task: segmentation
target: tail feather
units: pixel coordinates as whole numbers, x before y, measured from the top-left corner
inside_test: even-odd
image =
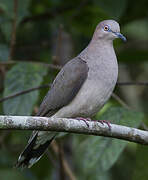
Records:
[[[20,155],[16,164],[15,163],[15,167],[20,168],[29,168],[40,159],[47,149],[49,145],[52,141],[55,138],[56,134],[50,133],[50,135],[49,136],[49,132],[36,132],[31,138],[29,141],[29,143],[26,147],[25,149]],[[40,140],[42,140],[42,136],[44,137],[43,141]],[[45,137],[46,135],[46,139],[45,141]]]

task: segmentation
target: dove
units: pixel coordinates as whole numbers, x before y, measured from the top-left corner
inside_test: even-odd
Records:
[[[113,45],[113,39],[119,38],[126,42],[126,38],[120,33],[120,27],[118,23],[114,20],[104,20],[98,24],[93,35],[91,40],[87,47],[79,54],[74,58],[65,64],[56,77],[52,85],[40,106],[38,111],[37,116],[61,118],[80,118],[84,119],[84,120],[93,116],[101,109],[110,97],[116,84],[118,75],[118,65],[116,56]],[[34,131],[28,142],[28,144],[25,149],[20,155],[16,164],[16,167],[29,168],[40,159],[47,149],[52,140],[57,136],[58,132],[38,131]]]

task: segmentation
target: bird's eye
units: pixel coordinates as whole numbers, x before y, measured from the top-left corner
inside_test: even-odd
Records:
[[[104,25],[104,31],[108,31],[109,29],[110,28],[106,25],[105,27]]]

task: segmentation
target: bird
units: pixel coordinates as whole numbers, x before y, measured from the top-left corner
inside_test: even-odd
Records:
[[[61,118],[80,118],[84,119],[84,120],[93,116],[101,109],[110,97],[116,84],[118,75],[118,65],[116,56],[113,45],[113,39],[119,38],[126,42],[126,37],[120,33],[120,27],[118,23],[114,20],[104,20],[97,25],[91,40],[86,48],[81,52],[74,58],[64,65],[63,67],[57,75],[50,88],[43,100],[36,115],[39,116]],[[23,152],[21,153],[15,166],[18,168],[29,168],[39,160],[46,151],[48,147],[53,140],[58,134],[57,132],[43,131],[33,131],[33,133],[29,140],[27,145]]]

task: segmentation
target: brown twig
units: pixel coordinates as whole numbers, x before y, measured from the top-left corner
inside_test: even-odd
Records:
[[[36,90],[43,88],[51,87],[49,86],[52,84],[47,84],[39,86],[33,88],[27,89],[29,90],[21,91],[19,92],[5,97],[0,99],[0,103],[9,99],[22,95],[30,92]],[[114,94],[111,96],[118,101],[121,105],[126,106],[127,106],[129,110],[129,107],[126,105],[125,105],[124,101],[120,100],[122,99],[118,97],[120,96],[116,97],[118,96]],[[143,85],[145,85],[146,85],[146,81],[145,84],[144,83],[143,81]],[[128,82],[131,83],[133,82]],[[138,83],[137,85],[139,85]]]
[[[136,85],[140,85],[144,86],[142,85],[147,86],[148,85],[148,81],[144,82],[117,82],[117,85],[120,86],[128,86],[133,85],[131,86]]]
[[[119,96],[114,93],[112,93],[112,97],[117,101],[120,103],[118,104],[121,104],[124,108],[129,109],[131,109]]]
[[[50,86],[50,84],[47,84],[39,86],[32,88],[31,88],[27,90],[21,91],[17,93],[10,95],[0,99],[0,103],[9,99],[22,95],[33,91],[36,90],[43,88],[51,87]]]
[[[68,163],[64,157],[64,155],[62,152],[62,159],[63,167],[65,171],[65,172],[69,178],[71,180],[76,180],[76,179],[70,168],[70,165],[69,167]],[[59,156],[60,151],[59,153],[60,149],[59,151],[59,147],[56,142],[57,141],[53,141],[51,145],[51,147],[56,155],[57,156]]]
[[[59,171],[60,177],[61,180],[65,180],[66,178],[66,170],[64,166],[64,161],[65,161],[63,149],[61,142],[60,142],[56,145],[58,145],[58,149],[59,163],[60,167]]]
[[[58,65],[44,63],[33,61],[29,60],[31,61],[28,60],[24,61],[26,60],[22,61],[17,61],[12,60],[8,61],[4,61],[0,62],[0,65],[7,65],[5,66],[9,65],[13,64],[11,65],[18,63],[32,63],[44,66],[54,69],[60,70],[62,67]]]
[[[11,60],[14,54],[14,49],[16,41],[16,33],[17,19],[17,14],[18,4],[18,0],[14,0],[14,4],[13,2],[14,6],[14,10],[13,8],[14,14],[12,24],[12,31],[10,45],[10,53],[8,59]]]
[[[25,62],[29,63],[33,63],[49,67],[55,69],[59,70],[63,67],[59,65],[58,65],[43,63],[34,61],[30,61],[26,60],[27,61],[20,61],[22,62],[18,61],[13,61],[15,60],[11,61],[13,60],[9,61],[4,61],[0,62],[1,65],[6,65],[19,63],[23,62],[23,63]],[[148,86],[148,81],[144,81],[140,82],[141,81],[137,82],[131,81],[129,82],[117,82],[116,85],[119,86],[134,86],[132,85],[141,86]],[[55,58],[54,56],[53,58]]]
[[[52,163],[54,167],[54,168],[58,168],[57,167],[56,163],[49,151],[49,148],[46,152],[46,154],[50,162],[52,162]]]

